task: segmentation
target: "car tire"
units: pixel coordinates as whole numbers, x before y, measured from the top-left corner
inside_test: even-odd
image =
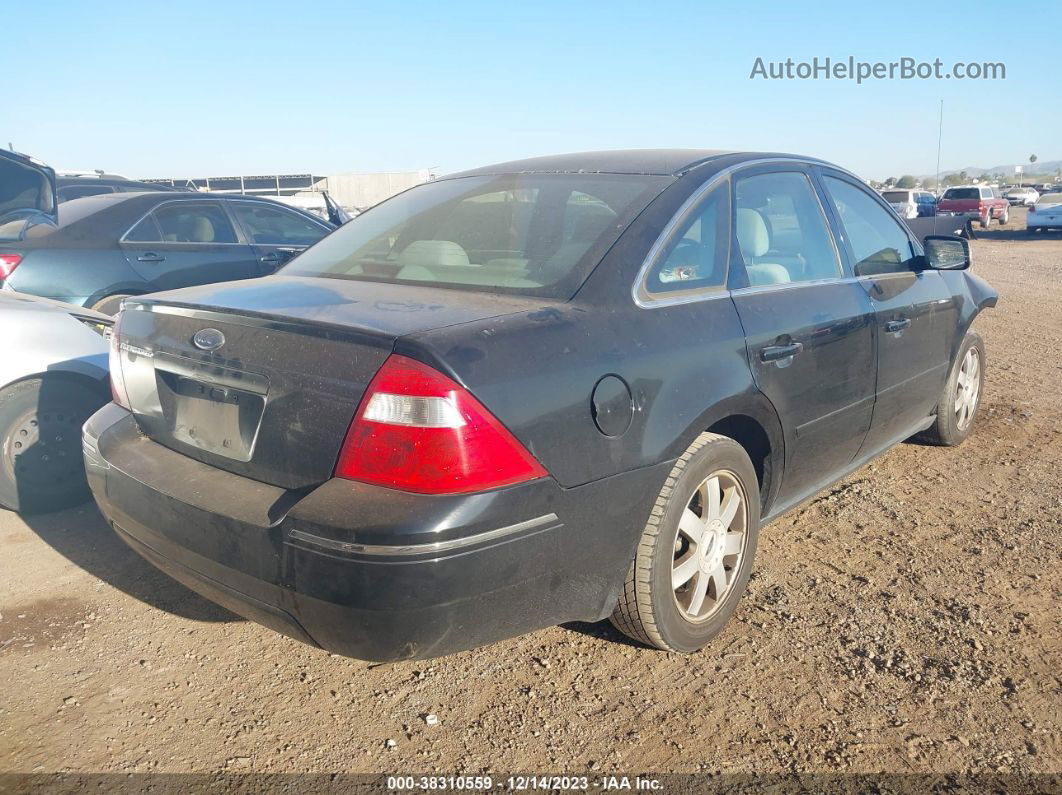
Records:
[[[751,574],[758,538],[760,515],[758,480],[748,453],[734,440],[717,434],[703,433],[691,444],[674,465],[653,506],[610,622],[630,638],[663,650],[687,653],[700,650],[722,631],[736,609]]]
[[[915,437],[918,441],[943,446],[958,446],[971,434],[983,392],[986,359],[984,343],[980,336],[974,332],[967,332],[951,368],[936,409],[936,414],[933,425]]]
[[[95,311],[112,316],[116,315],[120,309],[122,300],[132,296],[129,294],[114,294],[103,298],[96,302],[91,308]]]
[[[0,391],[0,504],[16,511],[31,513],[58,510],[84,502],[90,495],[85,477],[81,446],[81,426],[107,399],[102,390],[95,390],[80,382],[59,376],[23,380]]]
[[[981,228],[986,229],[990,228],[992,218],[990,210],[986,216],[980,219],[980,224]]]
[[[999,217],[999,225],[1006,225],[1009,220],[1009,206],[1003,210],[1003,214]]]

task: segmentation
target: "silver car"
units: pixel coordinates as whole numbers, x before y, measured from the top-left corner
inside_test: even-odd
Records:
[[[3,264],[0,260],[0,337],[5,343],[0,361],[0,505],[16,510],[31,512],[61,509],[89,498],[84,474],[80,428],[87,418],[110,399],[107,337],[113,319],[84,308],[19,294],[3,287]],[[54,180],[51,170],[30,159],[0,151],[0,236],[18,236],[26,221],[46,222],[55,210]]]

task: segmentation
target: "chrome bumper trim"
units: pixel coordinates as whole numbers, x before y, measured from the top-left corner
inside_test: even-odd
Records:
[[[327,538],[294,528],[288,532],[289,538],[333,550],[349,553],[388,556],[404,556],[446,552],[481,543],[495,540],[521,532],[550,526],[550,529],[561,526],[558,515],[552,513],[511,525],[459,538],[443,541],[404,545],[382,545],[347,542]]]

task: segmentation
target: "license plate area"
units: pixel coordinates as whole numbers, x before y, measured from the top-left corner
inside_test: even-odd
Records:
[[[156,368],[156,378],[160,403],[171,437],[175,440],[213,454],[244,462],[251,460],[265,405],[265,396],[251,391]]]

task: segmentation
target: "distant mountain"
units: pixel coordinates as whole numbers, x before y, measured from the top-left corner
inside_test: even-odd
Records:
[[[1013,177],[1015,167],[1019,165],[1023,166],[1023,173],[1028,174],[1032,173],[1053,175],[1056,169],[1062,168],[1062,160],[1046,161],[1038,160],[1035,164],[1023,163],[1014,163],[1007,165],[1000,165],[985,169],[976,167],[969,167],[941,172],[942,178],[948,175],[960,173],[964,171],[971,177],[979,177],[986,173],[992,174],[1001,173]],[[931,177],[936,175],[922,175],[922,178]]]

